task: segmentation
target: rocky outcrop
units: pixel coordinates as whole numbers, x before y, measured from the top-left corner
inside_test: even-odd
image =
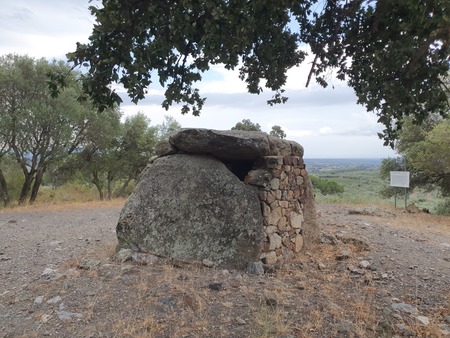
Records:
[[[138,185],[122,211],[117,228],[117,233],[120,247],[128,247],[162,256],[194,260],[208,259],[218,264],[244,268],[247,263],[258,259],[262,237],[262,217],[255,191],[237,178],[221,161],[209,156],[179,154],[163,157],[156,160],[144,172]]]
[[[117,228],[119,247],[148,252],[162,256],[190,260],[209,260],[219,265],[243,268],[250,262],[261,260],[268,265],[287,259],[307,246],[311,246],[320,241],[312,187],[303,162],[303,148],[296,142],[282,140],[260,132],[222,131],[203,129],[184,129],[156,147],[158,158],[153,159],[142,174],[140,181],[122,211]]]

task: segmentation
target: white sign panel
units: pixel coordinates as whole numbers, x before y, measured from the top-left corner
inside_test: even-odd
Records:
[[[390,186],[394,187],[398,187],[409,188],[410,178],[410,172],[404,171],[391,171],[390,174]]]

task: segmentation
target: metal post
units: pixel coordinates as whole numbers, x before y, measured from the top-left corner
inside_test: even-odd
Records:
[[[396,189],[394,186],[394,204],[396,210]]]
[[[404,188],[405,198],[404,197],[405,205],[405,211],[407,208],[407,188]]]

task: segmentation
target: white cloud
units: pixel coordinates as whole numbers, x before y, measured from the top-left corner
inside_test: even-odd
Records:
[[[89,0],[67,0],[63,1],[55,0],[38,1],[26,0],[16,0],[2,4],[2,11],[0,15],[0,55],[12,53],[23,54],[38,58],[42,57],[51,58],[63,58],[65,54],[76,49],[76,41],[87,42],[91,31],[93,21],[88,10]]]
[[[113,86],[125,101],[122,108],[126,116],[142,111],[151,119],[153,124],[162,123],[164,115],[174,116],[184,127],[195,127],[219,129],[228,129],[243,119],[249,119],[261,125],[265,131],[269,131],[273,125],[280,125],[288,137],[304,145],[306,157],[385,157],[394,153],[388,148],[383,147],[376,134],[382,128],[376,121],[376,115],[365,112],[363,107],[356,105],[356,98],[352,90],[340,81],[332,80],[332,86],[324,90],[312,80],[309,87],[305,88],[313,56],[309,55],[301,66],[289,70],[285,93],[289,98],[287,104],[270,107],[265,103],[273,94],[266,90],[260,95],[251,95],[247,93],[246,84],[239,79],[238,70],[229,71],[218,65],[212,66],[210,72],[203,74],[203,81],[197,84],[201,95],[208,97],[200,117],[189,115],[181,115],[179,106],[172,107],[168,112],[161,107],[164,90],[157,84],[149,89],[147,98],[137,105],[131,104],[123,88]],[[91,3],[87,0],[48,0],[44,1],[28,0],[4,1],[0,15],[0,55],[11,53],[24,54],[34,57],[63,58],[66,53],[74,50],[77,42],[86,42],[92,30],[93,19],[90,15],[88,7],[100,3],[95,1]]]
[[[333,132],[332,128],[328,127],[323,127],[319,129],[319,134],[321,135],[332,134]]]

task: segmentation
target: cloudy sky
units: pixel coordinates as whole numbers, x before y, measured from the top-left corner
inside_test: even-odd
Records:
[[[269,107],[265,101],[272,96],[268,91],[258,96],[246,93],[245,84],[238,79],[237,72],[227,71],[220,67],[214,67],[198,85],[202,95],[208,97],[200,117],[181,115],[179,107],[174,107],[167,111],[161,108],[162,92],[159,87],[149,91],[150,95],[137,105],[126,102],[121,106],[126,117],[139,111],[144,112],[154,124],[160,123],[166,114],[173,116],[185,127],[195,127],[219,129],[229,129],[244,118],[260,124],[263,130],[268,132],[273,125],[279,125],[287,134],[287,138],[297,141],[304,146],[306,158],[382,158],[395,155],[391,149],[383,146],[382,141],[378,139],[377,132],[383,129],[381,125],[377,124],[375,114],[366,112],[364,107],[356,105],[356,98],[352,90],[343,83],[336,80],[333,84],[334,88],[324,89],[315,84],[305,87],[309,66],[307,62],[303,66],[290,71],[285,94],[290,98],[286,104]],[[96,4],[95,0],[91,3],[87,0],[18,0],[12,1],[0,0],[2,4],[0,15],[0,55],[11,53],[31,56],[36,58],[65,59],[65,54],[75,49],[76,42],[87,42],[94,22],[87,7]]]

